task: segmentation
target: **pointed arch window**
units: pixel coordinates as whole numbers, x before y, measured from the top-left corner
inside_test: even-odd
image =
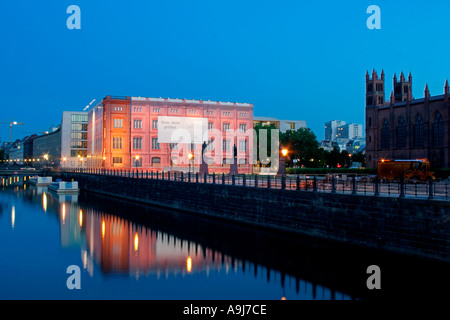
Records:
[[[389,149],[390,147],[390,133],[389,122],[385,119],[382,126],[381,133],[381,149]]]
[[[443,128],[443,120],[442,116],[438,111],[435,116],[434,122],[433,125],[433,146],[436,147],[442,147],[443,145],[443,135],[444,137]]]
[[[406,147],[406,122],[404,118],[402,117],[400,117],[397,124],[396,135],[396,145],[398,149],[402,149]]]
[[[414,127],[414,140],[413,138],[414,144],[414,148],[423,148],[425,139],[424,138],[424,125],[423,118],[419,115],[417,115]]]

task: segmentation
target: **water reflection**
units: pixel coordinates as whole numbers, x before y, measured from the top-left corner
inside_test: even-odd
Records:
[[[2,190],[18,197],[15,202],[21,200],[35,207],[44,216],[57,219],[59,230],[59,246],[65,250],[78,251],[80,266],[90,278],[124,276],[139,282],[143,281],[167,279],[197,279],[200,288],[204,280],[232,282],[238,288],[243,280],[261,284],[265,283],[270,287],[265,290],[280,292],[273,297],[293,299],[305,298],[310,299],[351,299],[348,295],[300,278],[299,275],[280,268],[274,260],[279,260],[280,256],[259,239],[262,245],[267,247],[267,251],[254,247],[253,242],[242,237],[251,234],[205,221],[196,220],[192,217],[166,212],[109,199],[74,195],[67,196],[54,194],[44,187],[30,186],[19,185]],[[11,214],[11,228],[18,227],[24,219],[16,219],[24,213],[15,204],[5,204]],[[203,297],[207,299],[214,295],[222,298],[220,286],[216,291]],[[31,234],[39,234],[39,228],[27,231]],[[186,294],[178,298],[188,299],[192,297]],[[287,267],[291,262],[282,261]],[[248,298],[253,298],[251,289]],[[224,294],[223,298],[232,298]],[[24,243],[16,245],[31,245]],[[244,249],[245,254],[239,252]]]
[[[207,274],[212,270],[229,272],[230,268],[235,271],[240,263],[231,257],[219,253],[187,240],[181,239],[169,234],[146,227],[116,216],[105,213],[97,213],[93,210],[85,209],[85,223],[81,226],[74,217],[79,210],[78,206],[72,203],[66,213],[66,223],[62,222],[61,229],[62,239],[70,239],[71,243],[81,244],[81,239],[78,235],[83,233],[90,256],[101,266],[103,274],[110,274],[117,273],[121,274],[142,275],[156,274],[158,276],[171,274],[175,275],[180,274],[184,276],[186,273],[203,272]],[[67,246],[68,242],[62,242],[62,246]]]
[[[15,207],[13,204],[11,212],[11,225],[12,229],[14,229],[15,223]]]
[[[282,293],[286,285],[298,294],[315,299],[350,299],[350,296],[301,279],[295,276],[281,272],[266,265],[240,259],[235,256],[213,249],[199,242],[177,236],[164,231],[102,210],[98,207],[94,208],[84,203],[80,204],[77,196],[66,196],[56,195],[39,187],[31,187],[29,191],[36,197],[41,199],[42,211],[52,213],[59,217],[60,237],[60,243],[62,248],[80,248],[82,265],[91,277],[95,277],[95,265],[99,265],[102,275],[128,275],[138,280],[143,277],[154,276],[158,279],[173,276],[184,276],[197,274],[209,277],[211,273],[224,275],[235,274],[244,274],[280,287]],[[133,208],[127,207],[129,211],[123,214],[130,214]],[[285,294],[280,294],[280,298],[286,299]]]
[[[257,287],[253,293],[249,288],[248,299],[253,299],[258,290],[271,290],[277,299],[347,299],[360,298],[367,294],[365,268],[376,261],[382,264],[388,261],[404,273],[404,264],[415,266],[402,258],[376,256],[366,250],[352,250],[304,240],[281,234],[269,233],[187,215],[177,212],[167,211],[91,195],[56,195],[41,187],[14,186],[3,191],[14,195],[14,201],[0,197],[0,220],[2,211],[11,213],[10,224],[19,231],[24,213],[19,205],[19,200],[35,207],[40,214],[48,220],[52,217],[56,218],[59,229],[59,243],[62,248],[76,252],[82,267],[91,279],[123,277],[139,282],[154,279],[191,279],[195,278],[200,292],[206,280],[222,279],[224,286],[230,282],[239,287],[245,281],[250,282]],[[191,295],[182,295],[177,298],[190,299]],[[28,231],[39,235],[39,228]],[[213,293],[220,297],[220,287]],[[384,270],[391,265],[384,264]],[[210,299],[208,293],[203,299]],[[231,298],[225,294],[223,298]]]

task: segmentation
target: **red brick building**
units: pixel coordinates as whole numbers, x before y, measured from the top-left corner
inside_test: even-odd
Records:
[[[424,98],[414,99],[412,93],[412,77],[409,73],[407,80],[402,72],[398,80],[394,73],[393,86],[389,101],[385,101],[385,76],[383,70],[379,78],[374,69],[371,77],[366,73],[366,162],[368,168],[375,168],[378,159],[429,159],[433,168],[450,167],[450,159],[449,155],[450,149],[449,110],[449,86],[446,80],[444,87],[444,94],[431,97],[427,84],[424,90]]]
[[[89,111],[87,168],[150,170],[155,171],[198,171],[204,150],[205,161],[209,166],[209,172],[229,173],[235,150],[239,173],[252,173],[253,153],[253,104],[241,103],[180,99],[107,96]],[[203,151],[203,143],[207,144]]]

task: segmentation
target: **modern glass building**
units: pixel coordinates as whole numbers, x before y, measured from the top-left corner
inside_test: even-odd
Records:
[[[88,112],[63,111],[61,130],[61,157],[60,162],[62,168],[86,168],[88,131]]]

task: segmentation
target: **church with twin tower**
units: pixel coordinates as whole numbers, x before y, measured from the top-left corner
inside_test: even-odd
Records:
[[[407,78],[401,71],[399,78],[394,73],[392,90],[389,99],[385,101],[385,75],[383,69],[379,76],[374,69],[371,76],[366,72],[365,116],[366,128],[366,167],[371,168],[376,168],[378,159],[424,159],[430,161],[432,168],[450,167],[450,146],[449,113],[450,109],[448,80],[446,80],[443,89],[443,94],[431,96],[427,83],[424,89],[423,97],[416,99],[412,93],[412,76],[410,72]]]

